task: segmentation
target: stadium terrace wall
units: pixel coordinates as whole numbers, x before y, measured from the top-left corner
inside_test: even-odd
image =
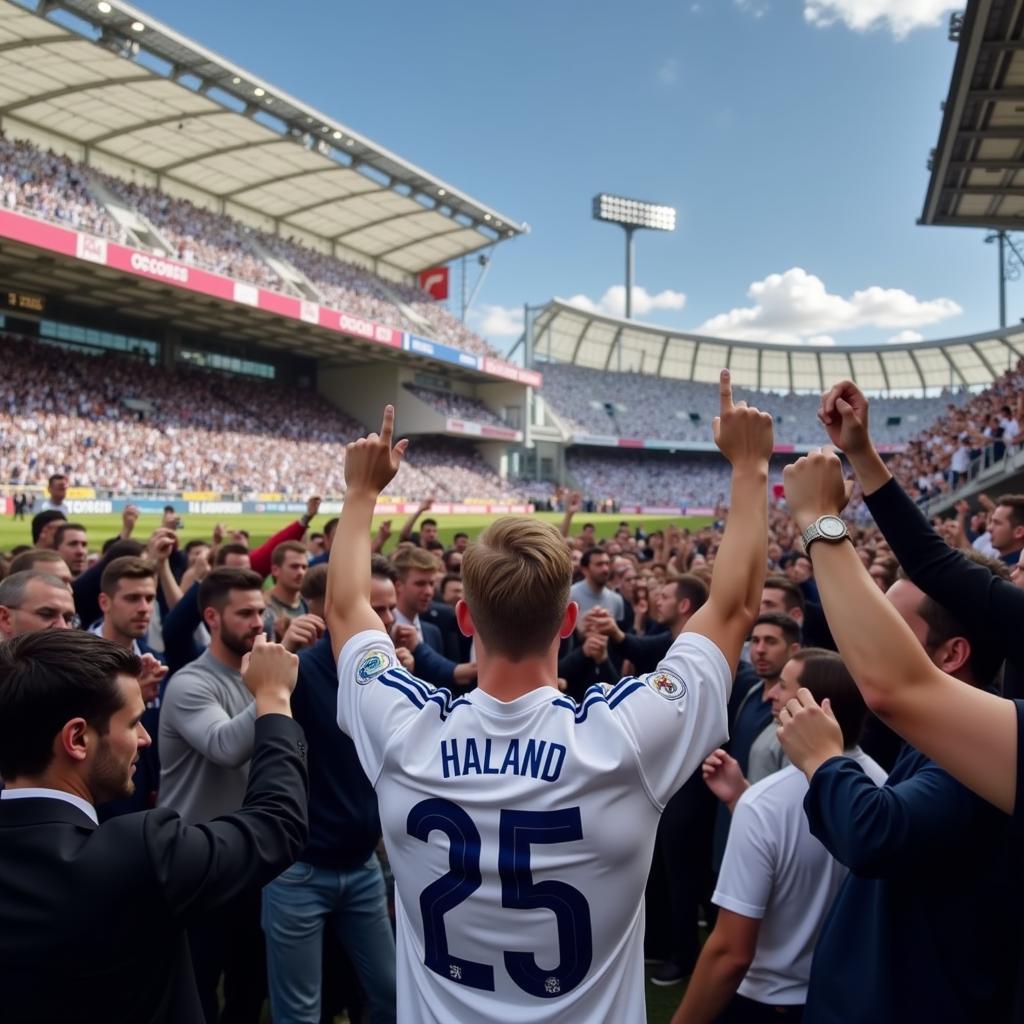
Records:
[[[371,341],[393,349],[399,349],[487,375],[534,387],[541,387],[541,374],[490,357],[466,352],[421,336],[382,325],[334,308],[289,296],[245,282],[237,281],[174,259],[138,250],[112,241],[7,210],[0,210],[0,236],[31,246],[100,265],[229,302],[250,306],[286,318],[303,321],[344,335]]]
[[[584,446],[687,452],[717,452],[717,446],[712,442],[702,442],[674,440],[627,438],[604,435],[573,434],[571,440],[571,444]],[[775,454],[801,454],[817,449],[821,445],[805,443],[803,444],[776,444],[773,450]],[[900,444],[881,444],[876,447],[881,454],[894,454],[904,451],[907,446]]]

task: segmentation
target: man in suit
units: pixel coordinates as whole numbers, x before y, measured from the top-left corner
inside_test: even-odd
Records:
[[[407,648],[415,658],[414,674],[436,686],[451,687],[469,687],[475,682],[476,666],[472,662],[458,663],[447,656],[445,640],[440,628],[430,620],[430,610],[435,587],[434,582],[437,571],[435,560],[425,549],[410,547],[397,552],[393,560],[396,597],[394,638],[396,645]]]
[[[243,674],[256,702],[256,741],[244,803],[240,810],[199,826],[186,826],[175,812],[163,808],[117,817],[98,826],[95,805],[131,795],[138,752],[152,741],[140,723],[144,709],[139,683],[140,659],[132,650],[76,630],[48,630],[25,635],[0,645],[0,771],[8,784],[0,799],[0,986],[5,1024],[36,1024],[74,1019],[79,1024],[190,1024],[203,1020],[184,930],[196,915],[207,914],[244,891],[260,887],[293,861],[307,840],[305,745],[302,730],[292,721],[289,700],[296,679],[297,659],[281,646],[258,641]]]

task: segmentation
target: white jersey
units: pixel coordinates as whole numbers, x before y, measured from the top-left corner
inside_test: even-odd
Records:
[[[399,666],[391,640],[381,631],[367,631],[350,638],[339,658],[338,724],[354,741],[362,766],[377,792],[385,841],[396,881],[398,1017],[401,1024],[476,1022],[606,1022],[641,1024],[645,1021],[643,962],[643,898],[659,817],[668,799],[727,736],[726,704],[732,677],[723,654],[712,641],[691,632],[678,638],[655,672],[608,687],[591,687],[580,706],[547,685],[506,704],[479,690],[456,698],[413,677]]]

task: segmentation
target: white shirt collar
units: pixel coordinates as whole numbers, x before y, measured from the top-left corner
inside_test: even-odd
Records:
[[[15,799],[34,798],[55,799],[64,801],[79,809],[91,819],[95,824],[99,825],[97,813],[93,805],[76,795],[65,791],[41,787],[36,788],[26,788],[6,789],[0,793],[0,799]]]
[[[415,627],[418,633],[422,638],[422,631],[420,617],[418,614],[412,619],[407,618],[398,608],[395,608],[394,615],[396,622],[401,625],[407,625]]]

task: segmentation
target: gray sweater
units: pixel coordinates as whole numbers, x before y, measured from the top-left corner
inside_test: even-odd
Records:
[[[161,768],[158,805],[176,810],[187,824],[204,821],[237,810],[242,806],[255,739],[255,704],[238,671],[222,663],[208,649],[200,657],[176,673],[167,685],[160,712],[159,749]]]

